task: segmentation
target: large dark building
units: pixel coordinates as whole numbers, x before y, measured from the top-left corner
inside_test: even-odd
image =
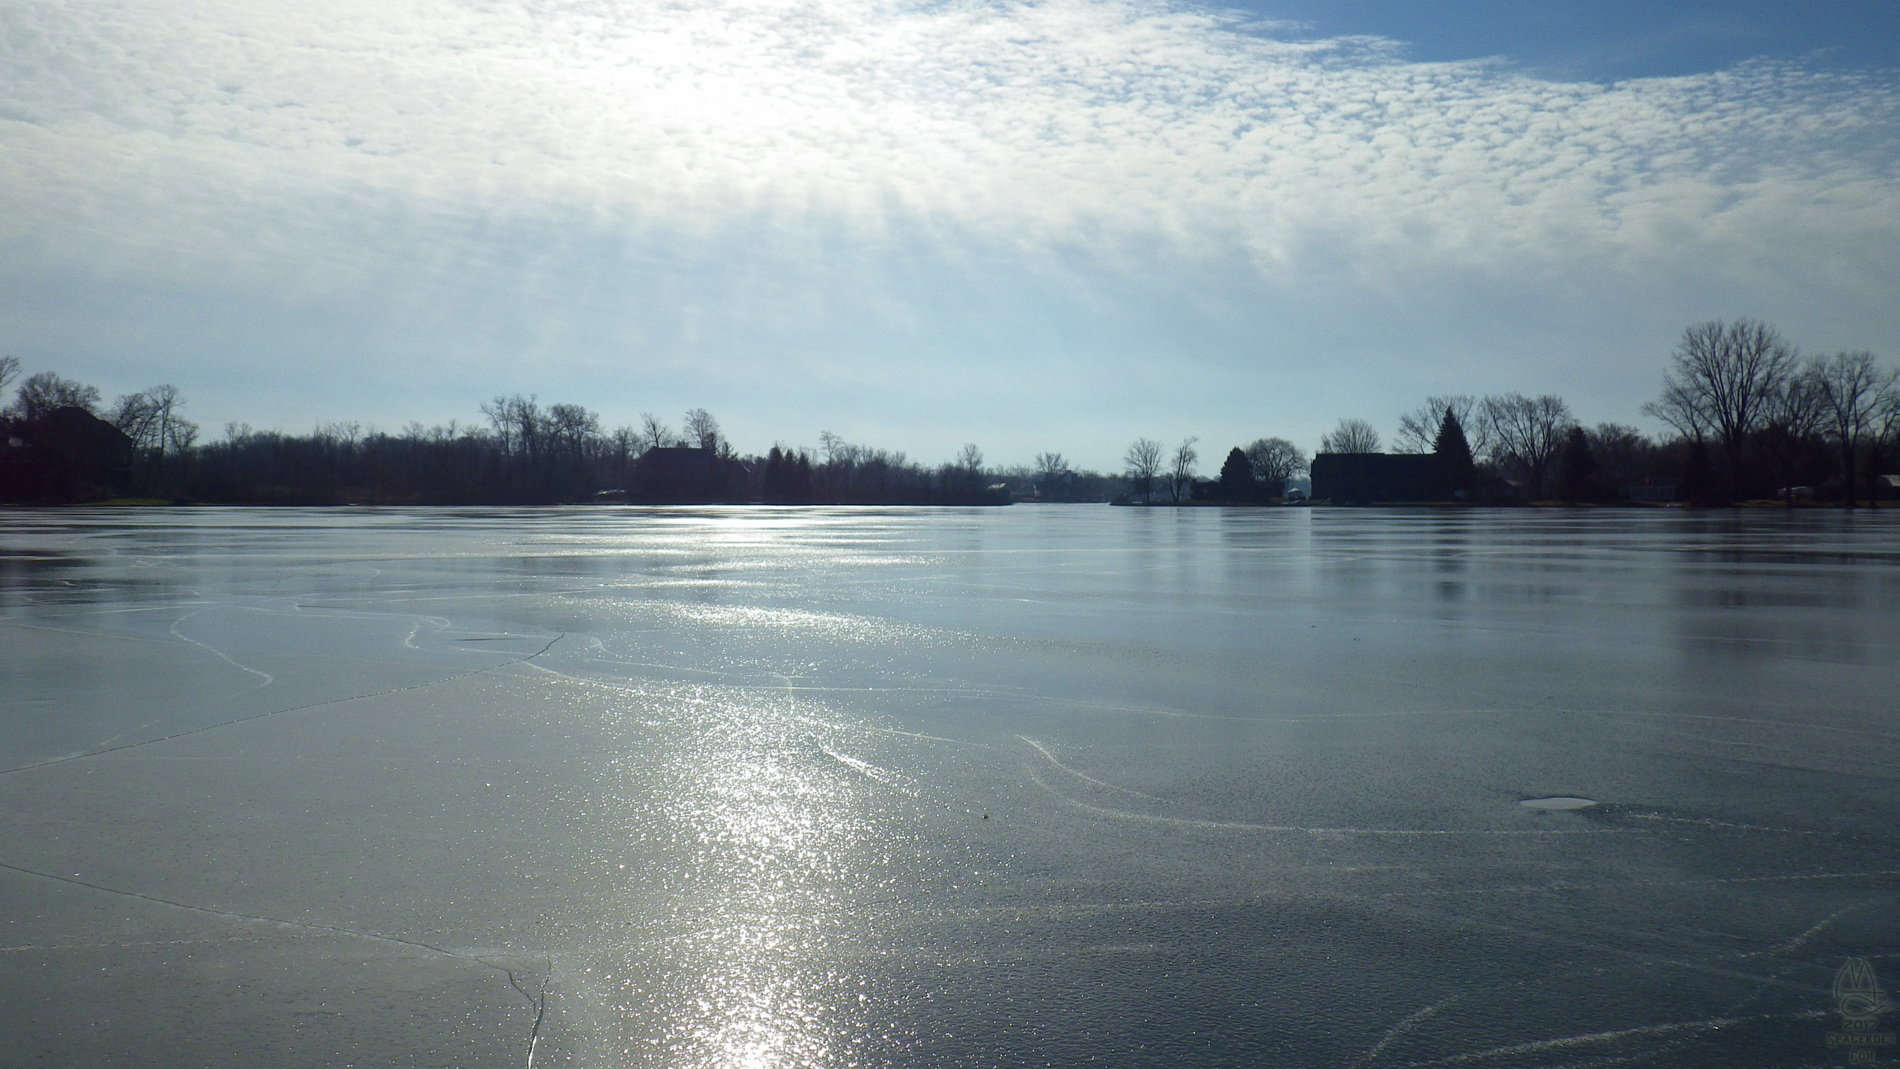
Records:
[[[1458,499],[1451,480],[1438,454],[1321,453],[1311,462],[1312,498],[1338,503],[1413,502],[1438,502]]]
[[[130,485],[133,442],[113,425],[78,407],[61,407],[30,421],[0,421],[0,502],[61,503],[109,498]]]

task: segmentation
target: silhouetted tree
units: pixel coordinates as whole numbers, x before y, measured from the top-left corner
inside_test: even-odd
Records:
[[[1800,481],[1804,458],[1812,454],[1823,418],[1823,388],[1817,376],[1799,374],[1788,377],[1765,405],[1760,428],[1750,437],[1753,447],[1771,479],[1772,487],[1791,509],[1794,504],[1794,484]]]
[[[1837,449],[1847,506],[1852,509],[1856,504],[1857,458],[1868,445],[1880,415],[1896,388],[1896,373],[1880,369],[1867,351],[1815,358],[1801,379],[1811,384],[1821,422]]]
[[[26,422],[34,421],[55,410],[64,407],[74,407],[95,415],[100,401],[99,391],[94,387],[64,378],[53,372],[40,372],[25,379],[18,388],[14,402],[6,412],[13,417]]]
[[[770,449],[766,458],[761,481],[761,500],[768,504],[785,503],[788,499],[789,470],[794,466],[787,464],[788,459],[775,444]]]
[[[1043,452],[1035,457],[1035,484],[1038,496],[1045,499],[1055,499],[1067,496],[1065,484],[1072,481],[1070,465],[1060,452]]]
[[[1248,445],[1245,452],[1251,466],[1253,476],[1266,496],[1279,496],[1284,493],[1286,482],[1310,469],[1309,464],[1303,452],[1288,439],[1272,437],[1258,439]]]
[[[1219,476],[1219,492],[1224,501],[1253,501],[1258,495],[1258,486],[1253,476],[1252,465],[1245,453],[1238,447],[1233,447],[1223,463]]]
[[[1877,501],[1879,497],[1880,478],[1885,465],[1900,452],[1900,384],[1884,393],[1882,402],[1878,408],[1869,439],[1866,467],[1866,484],[1869,501]]]
[[[1377,453],[1380,447],[1380,440],[1376,429],[1367,421],[1349,418],[1341,420],[1336,429],[1322,437],[1319,451],[1323,453],[1348,454]]]
[[[0,396],[4,396],[5,391],[19,375],[21,365],[17,357],[9,355],[0,357]]]
[[[1708,504],[1715,489],[1707,445],[1699,439],[1686,437],[1681,440],[1685,455],[1678,490],[1678,498],[1691,504]]]
[[[1645,412],[1668,423],[1684,436],[1697,441],[1713,440],[1722,450],[1724,462],[1723,480],[1731,500],[1741,491],[1744,476],[1745,448],[1749,438],[1764,426],[1776,398],[1797,370],[1797,355],[1773,327],[1747,318],[1733,322],[1711,321],[1687,328],[1673,353],[1661,398],[1644,406]]]
[[[1446,406],[1440,419],[1439,427],[1432,440],[1432,451],[1439,459],[1440,465],[1450,489],[1455,492],[1462,491],[1467,494],[1477,485],[1475,463],[1471,448],[1464,432],[1461,419],[1453,407]]]
[[[599,439],[600,423],[596,414],[577,404],[560,403],[549,406],[546,418],[550,452],[575,466],[584,458],[589,446]]]
[[[196,438],[198,427],[179,412],[185,403],[180,392],[174,385],[163,384],[117,398],[106,418],[133,442],[138,481],[149,489],[162,489],[169,480],[168,461],[186,454]]]
[[[669,426],[652,413],[643,412],[641,416],[641,425],[639,431],[639,441],[644,450],[667,447],[673,444],[673,435]]]
[[[1565,437],[1557,468],[1558,498],[1562,501],[1575,503],[1597,500],[1600,496],[1595,485],[1596,462],[1591,452],[1588,436],[1582,427],[1573,425]]]
[[[1198,454],[1194,447],[1199,438],[1191,436],[1182,441],[1174,453],[1167,483],[1171,498],[1176,503],[1190,496]]]
[[[704,450],[717,452],[721,441],[721,432],[716,419],[706,410],[701,407],[687,411],[683,424],[683,432],[688,442]]]
[[[1163,448],[1158,441],[1144,437],[1136,440],[1128,449],[1124,457],[1125,471],[1133,494],[1145,502],[1151,499],[1155,483],[1161,472],[1163,460]]]
[[[820,447],[824,455],[824,462],[829,465],[844,456],[847,450],[852,449],[841,436],[829,430],[821,430],[820,435]]]
[[[1660,448],[1637,428],[1606,421],[1586,431],[1600,486],[1620,498],[1625,489],[1643,483],[1659,483],[1675,477],[1676,471]]]
[[[1575,423],[1566,404],[1551,394],[1529,399],[1517,393],[1486,397],[1482,406],[1493,439],[1492,456],[1500,465],[1521,475],[1529,484],[1531,500],[1542,500],[1548,479],[1569,430]]]
[[[609,441],[609,454],[613,462],[613,473],[610,486],[616,489],[625,489],[630,476],[633,462],[641,453],[639,431],[630,426],[621,426],[613,432]]]
[[[498,396],[480,409],[490,422],[503,455],[520,458],[531,467],[539,460],[542,452],[546,420],[535,396],[524,397],[518,393],[512,396]],[[357,434],[354,424],[339,424],[337,437],[342,437],[353,445]]]
[[[1473,457],[1484,456],[1490,445],[1488,432],[1483,417],[1481,400],[1469,395],[1430,396],[1424,405],[1400,417],[1400,429],[1393,446],[1400,452],[1419,453],[1437,452],[1437,439],[1447,415],[1455,416],[1467,443],[1467,450]]]

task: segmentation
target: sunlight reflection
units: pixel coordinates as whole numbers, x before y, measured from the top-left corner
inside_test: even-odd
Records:
[[[841,945],[855,941],[845,919],[855,890],[852,860],[868,836],[861,820],[852,813],[851,785],[822,760],[807,727],[783,709],[755,700],[728,700],[701,707],[711,717],[696,745],[687,750],[680,785],[671,802],[674,825],[692,837],[692,888],[676,902],[676,918],[686,930],[661,1014],[673,1020],[662,1049],[665,1064],[710,1069],[765,1069],[846,1064],[840,1053],[853,1022],[839,1019],[853,980],[835,965]]]

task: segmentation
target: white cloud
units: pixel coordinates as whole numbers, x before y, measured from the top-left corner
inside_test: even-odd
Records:
[[[761,211],[795,219],[816,212],[873,229],[894,212],[1040,241],[1071,241],[1079,231],[1155,235],[1182,242],[1239,236],[1270,270],[1315,233],[1471,260],[1549,248],[1554,239],[1642,249],[1672,222],[1696,230],[1765,196],[1832,215],[1844,207],[1892,210],[1896,107],[1891,86],[1764,65],[1708,76],[1604,86],[1541,83],[1496,67],[1394,63],[1354,41],[1291,45],[1238,31],[1215,16],[1144,2],[886,4],[833,0],[742,0],[726,3],[336,3],[308,6],[152,3],[20,3],[7,7],[6,194],[11,203],[43,202],[58,184],[100,199],[203,198],[206,213],[279,192],[386,190],[448,212],[535,211],[547,202],[584,203],[610,215],[715,222]],[[126,189],[175,168],[200,179],[203,188]]]
[[[1405,64],[1376,39],[1289,43],[1217,13],[1145,0],[889,3],[860,0],[681,0],[649,3],[386,0],[318,4],[18,0],[0,9],[0,250],[37,271],[322,294],[357,292],[393,272],[479,280],[653,253],[663,274],[690,260],[708,275],[682,302],[732,298],[736,286],[770,304],[776,287],[788,331],[824,332],[810,294],[879,273],[860,261],[924,246],[942,263],[1009,250],[1059,275],[1241,270],[1281,302],[1429,303],[1457,286],[1573,290],[1605,275],[1636,291],[1684,286],[1743,303],[1764,294],[1821,292],[1891,340],[1900,328],[1871,309],[1900,261],[1899,105],[1892,79],[1755,64],[1702,76],[1603,85],[1541,82],[1496,64]],[[815,281],[761,280],[742,247],[754,239],[795,245],[762,258],[776,270],[803,261]],[[861,294],[898,319],[929,296]],[[826,282],[822,249],[853,265]],[[710,266],[692,250],[724,249]]]

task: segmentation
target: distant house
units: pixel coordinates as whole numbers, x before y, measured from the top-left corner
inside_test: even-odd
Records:
[[[51,410],[33,421],[14,421],[0,440],[0,501],[54,503],[102,499],[130,486],[134,444],[113,425],[76,406]]]
[[[691,504],[744,503],[750,499],[750,474],[742,463],[698,447],[680,446],[649,449],[633,464],[626,492],[628,501],[643,504]]]
[[[1310,472],[1313,498],[1342,503],[1395,503],[1451,501],[1459,499],[1437,454],[1321,453],[1312,460]]]

